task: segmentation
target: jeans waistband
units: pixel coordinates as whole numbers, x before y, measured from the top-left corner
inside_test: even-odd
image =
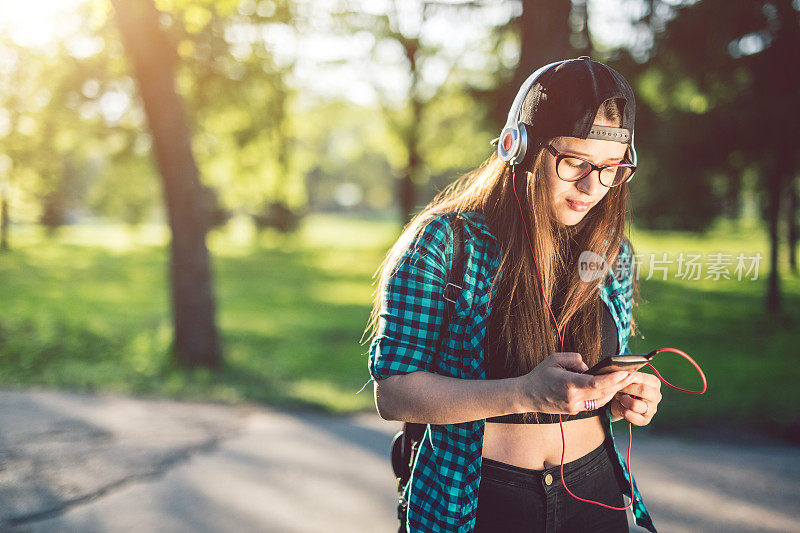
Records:
[[[482,459],[481,476],[489,477],[541,489],[543,479],[549,474],[555,480],[560,480],[560,465],[540,470],[522,467],[484,457]],[[614,456],[613,441],[607,436],[603,443],[583,456],[579,458],[564,464],[564,477],[567,484],[572,480],[586,475],[603,465],[604,461],[609,461]]]

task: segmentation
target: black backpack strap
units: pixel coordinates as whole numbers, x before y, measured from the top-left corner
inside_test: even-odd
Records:
[[[463,289],[463,283],[465,266],[465,262],[463,258],[463,224],[460,218],[456,214],[451,214],[450,221],[454,233],[453,244],[453,249],[452,264],[448,274],[448,280],[444,292],[444,296],[446,306],[445,319],[443,323],[443,328],[440,334],[441,339],[450,321],[450,317],[454,312],[455,303],[460,293]]]
[[[399,503],[398,508],[398,517],[401,522],[401,531],[405,531],[405,521],[407,509],[407,503],[404,499],[402,493],[409,479],[418,448],[428,424],[405,422],[402,430],[395,435],[392,445],[392,463],[395,474],[398,480]],[[463,223],[456,213],[451,213],[448,218],[453,230],[453,252],[451,266],[448,270],[447,282],[443,294],[445,301],[445,316],[440,329],[436,354],[446,333],[451,317],[454,313],[454,305],[463,287],[465,265],[463,250]]]

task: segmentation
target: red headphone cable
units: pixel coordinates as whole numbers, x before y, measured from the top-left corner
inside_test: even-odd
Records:
[[[573,497],[581,501],[594,504],[614,510],[627,510],[633,503],[633,476],[630,468],[631,460],[632,428],[632,422],[628,423],[628,439],[627,460],[631,499],[625,507],[616,507],[592,500],[582,498],[574,494],[566,485],[564,478],[565,438],[561,413],[559,415],[559,422],[562,440],[562,452],[560,470],[562,484],[567,492]],[[564,338],[562,330],[544,293],[544,286],[526,223],[519,198],[516,189],[516,182],[515,165],[511,165],[512,169],[512,186],[519,209],[523,227],[529,244],[544,300],[556,325],[557,332],[560,342],[562,352],[563,350]],[[673,352],[683,356],[693,365],[700,375],[703,385],[701,390],[695,391],[681,388],[673,385],[663,378],[652,364],[647,363],[661,381],[674,389],[693,394],[703,394],[707,389],[707,383],[706,378],[699,365],[687,354],[679,349],[671,348],[659,348],[650,353],[654,355],[660,352]]]

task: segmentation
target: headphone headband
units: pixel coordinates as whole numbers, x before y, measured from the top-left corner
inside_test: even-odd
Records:
[[[568,60],[558,61],[542,66],[531,74],[522,85],[517,94],[510,109],[506,123],[506,127],[516,124],[519,120],[519,113],[520,115],[522,105],[527,94],[540,76],[550,68],[561,64]]]
[[[555,62],[542,66],[531,74],[522,85],[517,94],[510,109],[505,126],[497,139],[498,143],[498,154],[501,160],[510,161],[512,165],[520,164],[526,155],[528,141],[526,127],[518,120],[522,105],[530,89],[536,82],[538,78],[552,67],[559,65],[569,60]]]
[[[522,163],[528,150],[528,130],[520,118],[523,104],[529,92],[541,76],[552,69],[568,62],[583,60],[592,60],[587,56],[581,56],[576,59],[568,59],[549,63],[539,68],[526,78],[516,95],[509,111],[508,117],[499,137],[491,141],[493,145],[497,142],[497,149],[499,158],[514,165]],[[631,122],[630,129],[613,127],[593,127],[586,138],[593,138],[605,140],[618,140],[629,143],[630,160],[635,166],[637,158],[633,142],[633,127]],[[630,95],[630,88],[620,75],[613,71],[620,81],[624,86]],[[633,95],[624,97],[632,101]]]

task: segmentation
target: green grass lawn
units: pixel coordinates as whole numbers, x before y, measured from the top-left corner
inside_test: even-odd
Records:
[[[633,229],[632,238],[637,253],[642,253],[641,300],[635,311],[640,323],[640,334],[631,340],[632,353],[643,353],[659,347],[679,348],[691,355],[703,368],[708,380],[708,391],[702,396],[687,394],[662,385],[663,400],[659,408],[659,425],[665,427],[684,426],[702,430],[704,426],[723,425],[738,431],[764,430],[800,442],[800,412],[797,408],[800,397],[800,367],[800,278],[789,273],[788,268],[781,268],[782,312],[777,316],[768,316],[763,309],[769,266],[769,251],[765,234],[755,229],[740,230],[731,224],[721,223],[703,236],[688,236],[678,232],[649,232]],[[681,252],[706,255],[715,253],[755,255],[759,251],[763,257],[756,280],[738,280],[730,267],[731,280],[720,279],[682,280],[676,278],[676,262],[672,266],[665,281],[660,271],[649,280],[645,279],[651,251],[659,260],[664,252],[668,259],[676,259]],[[660,353],[655,364],[664,378],[684,388],[695,389],[700,387],[696,372],[679,354]],[[704,267],[701,278],[709,275]],[[780,263],[788,265],[785,255]]]
[[[174,368],[168,355],[171,320],[166,279],[165,233],[163,229],[77,226],[64,228],[55,240],[44,239],[37,230],[22,228],[12,234],[14,250],[0,255],[0,382],[6,387],[42,386],[75,390],[99,390],[190,398],[208,398],[232,402],[245,400],[324,409],[336,413],[373,409],[372,385],[355,394],[367,380],[367,340],[359,344],[370,310],[375,270],[400,228],[396,222],[317,214],[308,218],[298,236],[286,238],[269,233],[256,240],[235,229],[210,235],[220,325],[227,365],[218,376],[205,371],[185,372]],[[688,395],[663,386],[664,397],[653,430],[724,425],[749,431],[761,428],[776,432],[797,431],[800,372],[795,364],[800,354],[800,281],[783,272],[783,313],[777,317],[766,317],[763,311],[768,252],[763,232],[722,224],[700,238],[673,232],[632,231],[636,253],[665,252],[674,260],[678,252],[707,254],[713,252],[763,254],[758,280],[677,280],[672,269],[667,280],[645,278],[648,269],[642,267],[642,299],[636,311],[642,335],[631,340],[634,354],[666,346],[684,349],[704,367],[710,386],[705,396]],[[688,389],[698,385],[692,369],[676,355],[659,354],[656,364],[665,377]]]

